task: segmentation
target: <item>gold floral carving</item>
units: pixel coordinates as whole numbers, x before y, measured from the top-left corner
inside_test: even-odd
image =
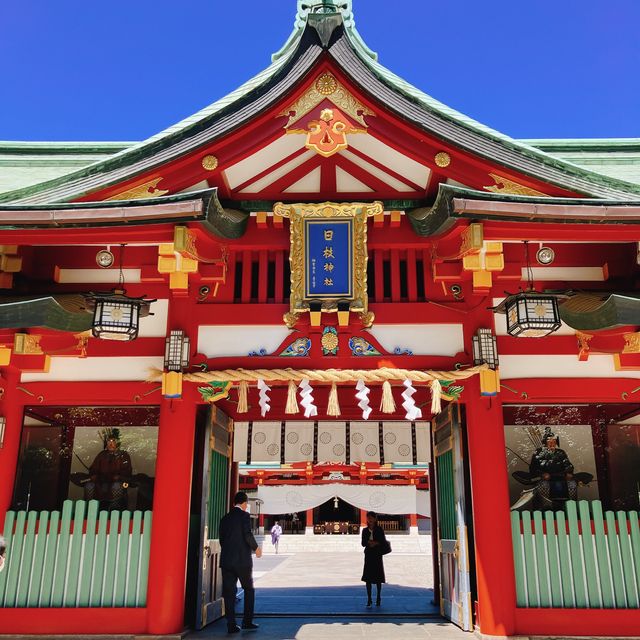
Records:
[[[449,166],[451,163],[451,156],[446,152],[442,151],[435,154],[434,160],[437,166],[443,168]]]
[[[622,353],[631,353],[635,354],[640,353],[640,332],[633,333],[627,333],[623,334],[625,344],[623,348]]]
[[[218,165],[218,160],[216,156],[212,155],[207,155],[202,158],[202,164],[203,168],[209,171],[212,171],[216,169]]]
[[[587,360],[590,350],[589,344],[593,337],[593,334],[589,334],[577,331],[576,336],[578,344],[578,356],[580,360]]]
[[[290,117],[286,126],[287,129],[322,102],[327,99],[366,128],[365,116],[371,116],[376,115],[357,99],[328,71],[319,76],[309,89],[294,102],[281,111],[278,115]]]
[[[305,298],[305,243],[304,234],[305,220],[311,218],[319,219],[348,218],[353,219],[353,296],[348,299],[349,310],[360,315],[365,327],[369,327],[373,322],[374,316],[368,309],[367,284],[367,218],[384,213],[384,208],[382,202],[364,203],[338,203],[327,202],[315,204],[294,204],[276,203],[273,210],[275,215],[290,219],[290,254],[291,276],[290,311],[284,317],[285,324],[290,328],[295,325],[301,314],[310,311],[310,301]],[[322,312],[337,312],[339,302],[348,301],[343,298],[323,298],[321,305]]]
[[[159,182],[164,178],[158,177],[139,185],[118,193],[106,199],[107,201],[116,200],[129,200],[145,198],[151,198],[161,196],[169,192],[167,190],[159,189],[157,186]]]
[[[322,95],[326,96],[331,94],[335,92],[338,87],[337,79],[329,72],[323,74],[316,80],[315,85],[316,90]]]
[[[321,346],[327,351],[332,351],[337,348],[339,343],[338,338],[336,334],[331,332],[326,332],[328,333],[323,333],[321,340]]]
[[[21,355],[42,355],[43,352],[40,346],[41,335],[20,333],[16,333],[14,337],[14,353]]]
[[[484,186],[484,189],[494,192],[507,194],[531,196],[545,196],[548,195],[494,173],[489,173],[489,176],[495,181],[495,185]]]

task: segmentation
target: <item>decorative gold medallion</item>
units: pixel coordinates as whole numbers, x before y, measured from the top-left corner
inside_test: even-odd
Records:
[[[218,159],[213,155],[207,155],[202,158],[202,164],[203,168],[209,171],[212,171],[216,169],[218,165]]]
[[[334,93],[338,87],[337,79],[330,73],[324,73],[316,80],[315,87],[319,94],[325,96],[330,95]]]
[[[384,208],[381,202],[343,204],[327,202],[315,204],[292,204],[276,203],[273,215],[290,218],[290,251],[291,279],[290,312],[283,317],[288,327],[293,327],[302,313],[350,311],[360,314],[365,327],[373,323],[373,315],[368,310],[367,285],[367,218],[383,213]]]
[[[339,343],[337,333],[329,332],[324,332],[321,339],[321,345],[325,351],[335,351],[337,348]]]
[[[437,166],[443,168],[449,166],[451,162],[451,156],[446,152],[442,151],[435,154],[434,160]]]

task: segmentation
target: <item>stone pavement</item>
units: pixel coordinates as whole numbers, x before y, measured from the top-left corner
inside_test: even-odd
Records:
[[[240,637],[250,637],[259,640],[352,640],[358,638],[373,640],[409,639],[468,640],[471,636],[439,618],[437,609],[432,602],[432,571],[430,555],[393,553],[385,557],[385,568],[387,583],[383,587],[381,608],[366,609],[366,592],[360,579],[363,561],[363,552],[343,552],[339,553],[302,553],[290,555],[264,556],[254,562],[254,575],[256,586],[256,622],[261,625],[258,632],[243,632]],[[225,620],[221,620],[201,631],[188,636],[189,640],[205,640],[227,636]],[[241,621],[242,600],[238,604]]]
[[[256,632],[244,632],[235,636],[229,636],[226,632],[226,623],[220,621],[199,632],[187,636],[188,640],[205,640],[230,637],[260,640],[354,640],[358,639],[375,640],[473,640],[473,635],[464,632],[453,625],[438,619],[428,620],[412,620],[382,619],[372,616],[367,618],[332,617],[323,619],[319,618],[283,618],[255,619],[261,628]]]
[[[361,579],[363,563],[363,552],[303,553],[293,555],[264,556],[254,562],[254,575],[256,587],[256,611],[257,615],[272,614],[285,615],[316,614],[366,615],[366,592]],[[433,603],[431,558],[425,554],[402,554],[393,552],[384,558],[387,583],[382,587],[382,607],[376,611],[387,615],[436,614],[438,610]]]

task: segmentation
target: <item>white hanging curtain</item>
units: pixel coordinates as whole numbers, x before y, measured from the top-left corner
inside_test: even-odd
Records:
[[[281,421],[276,421],[253,422],[251,445],[251,463],[280,462],[281,456]]]
[[[429,490],[416,490],[416,501],[417,509],[416,513],[424,517],[431,517],[431,509],[430,494]]]
[[[350,424],[350,459],[352,463],[371,462],[380,463],[379,438],[379,427],[378,422],[353,421]]]
[[[413,460],[413,453],[411,423],[409,422],[392,421],[383,423],[384,459],[386,463],[412,464]]]
[[[346,424],[343,422],[329,422],[322,421],[318,423],[317,460],[320,463],[333,462],[346,463]]]
[[[417,464],[428,464],[431,460],[430,437],[430,422],[415,422],[416,436],[416,460]]]
[[[234,422],[233,443],[233,462],[244,463],[247,461],[247,452],[248,430],[249,422]]]
[[[313,448],[314,426],[313,422],[292,421],[285,423],[285,459],[286,463],[313,461]]]
[[[429,493],[425,491],[417,492],[415,486],[356,485],[336,484],[321,485],[273,486],[258,486],[257,497],[262,500],[261,513],[272,515],[277,515],[303,511],[314,508],[336,497],[360,509],[390,515],[407,515],[419,512],[417,493]]]
[[[346,455],[346,422],[319,421],[315,459],[320,463],[336,462],[340,463],[381,462],[379,435],[379,423],[375,421],[350,421],[350,461]],[[388,421],[382,423],[384,458],[385,463],[413,464],[412,422]],[[254,421],[252,425],[251,452],[251,463],[279,462],[281,458],[281,421]],[[285,463],[314,461],[314,421],[286,421],[285,426]],[[415,422],[415,435],[416,463],[427,465],[430,461],[430,423],[425,421]],[[235,422],[233,448],[233,461],[244,463],[248,460],[248,446],[249,422]]]

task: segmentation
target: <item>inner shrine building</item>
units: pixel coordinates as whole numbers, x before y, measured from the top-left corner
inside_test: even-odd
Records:
[[[414,536],[432,530],[436,598],[442,615],[464,629],[494,636],[636,636],[640,627],[640,140],[515,140],[440,103],[386,69],[356,30],[350,0],[299,0],[292,34],[264,71],[201,111],[140,143],[0,143],[0,522],[8,545],[0,583],[0,634],[170,634],[204,626],[222,615],[218,523],[238,488],[251,489],[270,513],[255,514],[257,527],[267,527],[276,514],[304,534],[358,532],[367,509],[379,512],[388,529]]]

